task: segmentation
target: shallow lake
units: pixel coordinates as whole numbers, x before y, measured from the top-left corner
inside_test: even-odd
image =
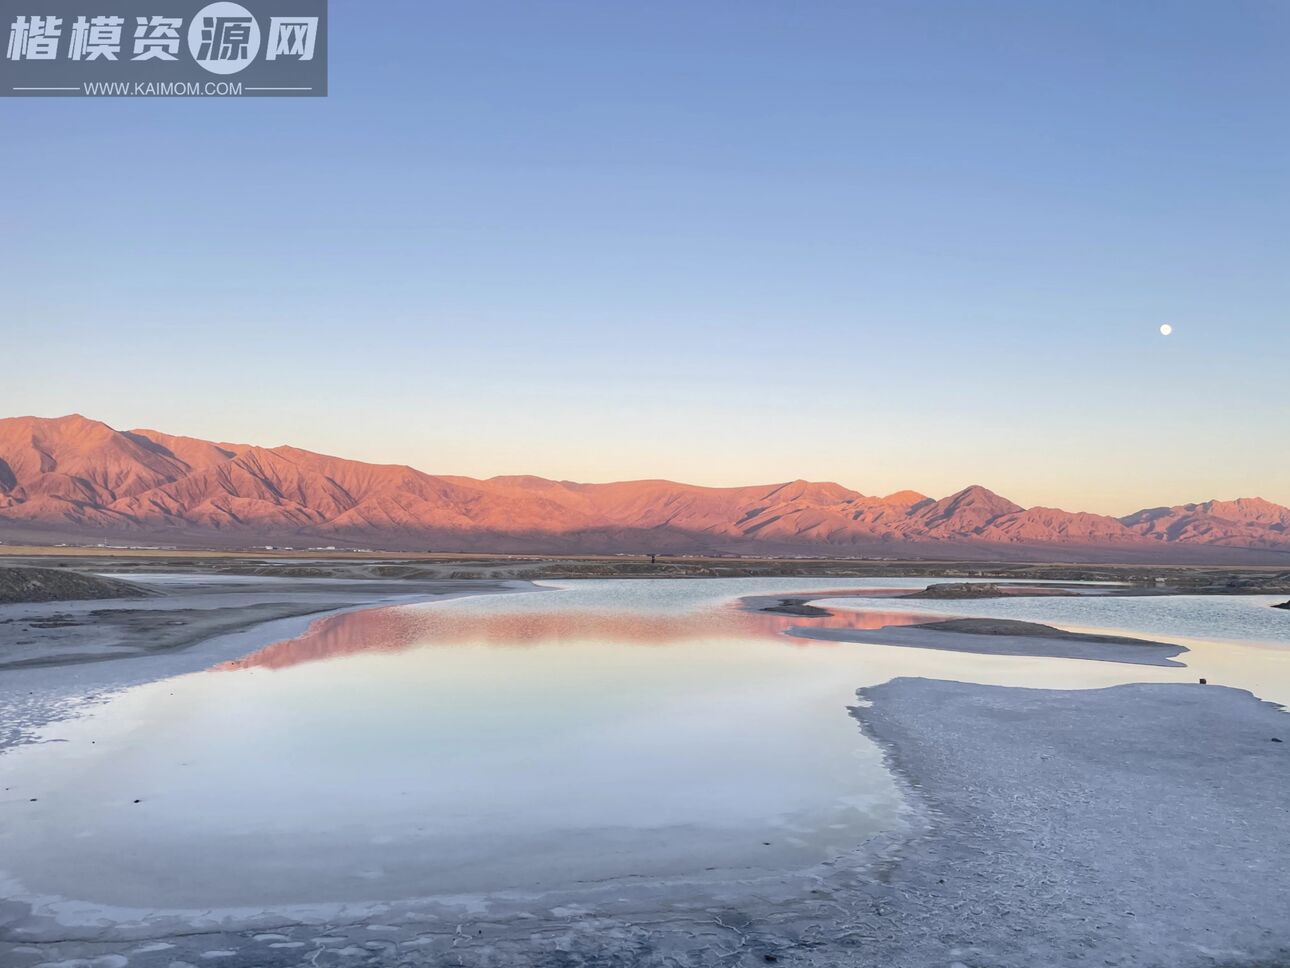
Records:
[[[927,580],[726,579],[547,582],[542,590],[349,612],[319,620],[304,634],[206,669],[126,689],[83,715],[47,728],[42,742],[0,755],[4,819],[0,839],[5,895],[41,898],[68,920],[118,919],[161,910],[282,909],[427,897],[485,896],[623,884],[657,877],[703,885],[826,864],[901,824],[902,798],[878,751],[848,714],[858,688],[901,675],[1080,689],[1131,681],[1194,681],[1199,672],[1277,700],[1290,700],[1290,650],[1279,644],[1288,620],[1263,598],[1055,598],[950,602],[839,598],[837,621],[858,629],[952,614],[1021,618],[1083,629],[1108,629],[1185,643],[1187,669],[1166,669],[1073,660],[985,656],[793,638],[786,630],[811,620],[740,609],[740,596],[869,588],[920,589]]]

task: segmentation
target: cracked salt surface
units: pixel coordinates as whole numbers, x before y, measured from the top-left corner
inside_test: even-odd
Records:
[[[146,968],[221,954],[222,964],[436,963],[449,956],[461,964],[738,963],[949,963],[951,947],[910,936],[925,890],[893,887],[910,872],[909,832],[925,831],[933,773],[921,774],[905,802],[879,748],[846,716],[856,689],[902,675],[946,676],[1007,685],[1106,686],[1132,679],[1193,680],[1191,669],[1129,669],[1085,661],[929,653],[911,649],[800,642],[723,606],[737,595],[809,590],[810,581],[570,582],[558,594],[509,596],[352,613],[318,623],[310,633],[217,669],[129,689],[84,717],[49,729],[63,743],[21,748],[0,758],[3,786],[24,788],[7,801],[0,845],[7,882],[0,920],[5,941],[40,943],[41,958],[124,953]],[[160,937],[178,949],[143,952],[143,943]],[[957,928],[946,920],[918,928],[932,934]],[[9,949],[18,965],[41,960]],[[938,754],[952,763],[953,743]]]

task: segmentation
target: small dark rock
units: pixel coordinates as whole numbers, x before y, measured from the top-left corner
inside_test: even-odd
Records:
[[[1198,683],[1203,685],[1207,684],[1207,679],[1205,678],[1200,678]]]
[[[776,963],[778,960],[777,956],[772,954],[768,953],[763,955],[763,961],[770,963]]]
[[[1290,601],[1285,601],[1287,602],[1272,605],[1272,607],[1277,609],[1290,610]]]
[[[829,610],[808,604],[803,599],[781,599],[779,604],[765,607],[760,611],[806,617],[828,617],[832,615]]]

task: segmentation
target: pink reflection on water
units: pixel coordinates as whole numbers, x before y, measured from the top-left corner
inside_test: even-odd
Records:
[[[233,671],[252,668],[277,669],[364,652],[395,653],[419,646],[471,643],[500,647],[520,647],[567,642],[606,641],[644,645],[665,645],[701,638],[752,636],[781,637],[791,627],[809,627],[869,630],[941,620],[943,616],[880,610],[836,611],[828,616],[799,616],[733,606],[681,614],[600,611],[579,609],[482,614],[445,609],[394,606],[361,610],[319,619],[297,638],[276,642],[239,659],[215,665],[216,671]],[[783,643],[805,648],[836,648],[838,643],[784,636]],[[840,590],[810,593],[811,598],[840,597],[866,597],[868,591]]]

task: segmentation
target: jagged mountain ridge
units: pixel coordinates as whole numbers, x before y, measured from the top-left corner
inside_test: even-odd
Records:
[[[1146,509],[1122,518],[1039,507],[1025,509],[977,484],[939,500],[909,490],[875,498],[833,483],[795,482],[716,489],[659,480],[588,484],[514,476],[485,479],[427,474],[404,465],[375,465],[292,448],[219,443],[146,430],[118,431],[99,421],[73,415],[59,418],[0,418],[0,534],[95,537],[220,546],[274,543],[373,547],[394,550],[590,552],[722,552],[856,555],[914,550],[961,555],[975,548],[1122,550],[1150,552],[1176,548],[1211,548],[1290,552],[1290,509],[1256,498]]]

